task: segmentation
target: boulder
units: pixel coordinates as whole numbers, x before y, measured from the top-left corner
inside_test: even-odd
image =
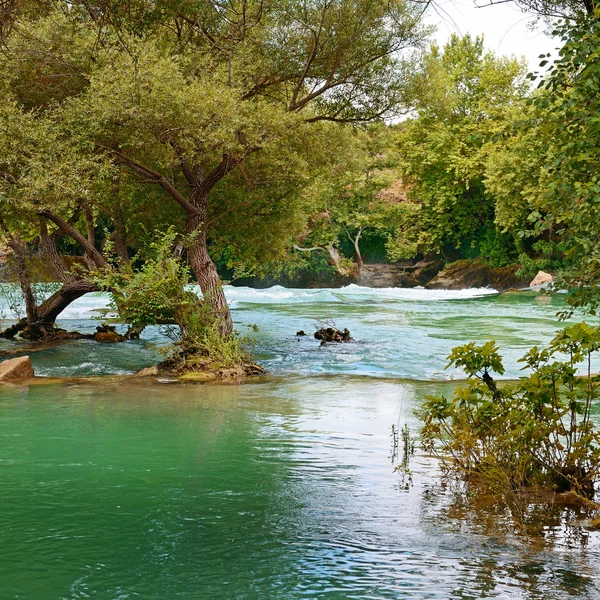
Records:
[[[414,269],[411,274],[412,284],[421,286],[425,285],[437,275],[444,266],[444,262],[435,256],[433,257],[428,257],[414,264]],[[407,287],[413,287],[412,285]]]
[[[93,337],[95,341],[103,343],[115,343],[125,341],[125,337],[115,332],[97,332]]]
[[[402,270],[391,264],[364,264],[361,269],[357,281],[358,285],[374,288],[391,288],[400,286],[398,279],[402,276]]]
[[[106,343],[114,343],[126,341],[126,337],[116,332],[116,327],[105,324],[101,324],[103,325],[96,327],[97,332],[95,333],[93,337],[97,342]]]
[[[530,282],[529,287],[535,287],[545,285],[551,284],[555,280],[554,276],[548,273],[543,271],[539,271],[532,281]]]
[[[492,268],[478,258],[473,260],[463,259],[450,263],[429,282],[424,286],[428,289],[436,289],[457,290],[461,289],[491,287],[501,292],[513,289],[520,289],[526,287],[528,282],[517,276],[518,264],[499,268]]]
[[[321,340],[321,346],[328,342],[332,342],[343,343],[354,341],[350,334],[349,330],[345,329],[342,331],[336,328],[332,327],[323,327],[314,334],[315,339]]]
[[[520,265],[510,265],[510,266],[498,268],[490,268],[489,272],[488,281],[489,286],[501,292],[518,289],[523,289],[528,287],[528,281],[521,276],[517,275],[520,269]]]
[[[157,376],[160,374],[159,370],[157,366],[153,366],[142,369],[135,375],[139,377]]]
[[[373,288],[410,288],[425,284],[435,276],[443,266],[443,263],[435,257],[421,260],[415,263],[409,261],[392,264],[364,264],[358,277],[357,283],[360,285]]]
[[[32,377],[34,376],[34,370],[31,362],[29,356],[15,358],[0,362],[0,381]]]
[[[482,288],[488,285],[489,268],[483,261],[462,259],[449,264],[430,281],[424,286],[428,289],[435,289],[456,290],[470,288]]]

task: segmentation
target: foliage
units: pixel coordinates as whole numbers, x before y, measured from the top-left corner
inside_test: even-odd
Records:
[[[597,243],[600,232],[597,215],[600,201],[600,180],[597,173],[597,167],[600,157],[600,101],[598,94],[600,83],[600,13],[575,25],[562,25],[555,31],[565,43],[542,86],[544,92],[535,100],[535,107],[546,119],[546,195],[549,215],[535,220],[538,227],[559,229],[561,233],[558,248],[572,265],[563,274],[557,286],[577,291],[568,300],[573,308],[584,306],[593,313],[600,302],[600,251]]]
[[[111,291],[113,298],[110,308],[117,311],[120,317],[135,328],[177,322],[182,308],[193,301],[185,290],[185,286],[191,278],[185,264],[172,254],[177,237],[175,231],[171,229],[165,234],[150,238],[145,246],[135,256],[131,265],[125,265],[119,270],[108,269],[96,275],[97,280],[103,289]],[[133,268],[136,263],[140,265],[139,269]]]
[[[424,58],[422,71],[415,81],[417,99],[415,117],[397,127],[400,170],[409,196],[397,215],[395,237],[390,243],[396,257],[401,258],[417,253],[438,252],[448,248],[459,248],[463,257],[487,255],[499,267],[516,256],[514,240],[502,235],[496,221],[495,201],[489,193],[485,181],[486,161],[495,137],[509,129],[527,92],[524,64],[514,58],[499,57],[484,50],[483,39],[453,36],[442,51],[434,45]]]
[[[303,248],[310,247],[314,250],[339,251],[341,256],[338,271],[345,255],[340,252],[347,247],[359,268],[363,263],[361,240],[366,235],[376,235],[385,239],[390,231],[389,220],[395,205],[382,193],[392,186],[397,178],[395,169],[397,161],[393,152],[390,128],[378,123],[362,131],[352,131],[348,129],[337,136],[335,154],[327,159],[326,167],[305,191],[304,196],[312,210],[307,229],[301,236]]]
[[[101,287],[110,291],[113,299],[110,308],[118,312],[119,316],[134,328],[156,325],[167,326],[175,342],[170,349],[172,366],[177,369],[190,368],[202,361],[210,361],[212,369],[233,367],[243,365],[251,360],[240,339],[233,335],[225,336],[220,335],[219,325],[206,302],[200,301],[197,295],[186,287],[190,280],[190,274],[186,264],[172,252],[177,242],[190,243],[187,239],[179,240],[174,228],[170,228],[166,233],[148,235],[145,244],[133,259],[131,265],[122,265],[120,269],[107,269],[97,274],[96,279]]]
[[[422,438],[427,449],[441,458],[446,468],[464,478],[482,481],[491,486],[500,485],[505,491],[535,485],[547,486],[557,491],[571,490],[587,497],[594,496],[594,484],[600,476],[600,434],[595,431],[590,417],[593,404],[599,396],[600,376],[591,373],[591,357],[600,349],[600,328],[581,323],[566,328],[558,333],[547,349],[532,348],[521,360],[532,373],[513,384],[498,385],[491,375],[505,373],[502,360],[495,342],[488,342],[479,347],[472,343],[455,348],[449,357],[449,365],[465,369],[469,385],[458,387],[451,399],[430,395],[419,414],[423,421]],[[583,375],[578,375],[578,366],[582,367]]]
[[[0,58],[0,90],[7,134],[0,139],[3,208],[10,207],[10,228],[28,233],[25,241],[35,240],[40,216],[76,236],[86,229],[87,236],[75,240],[102,267],[104,261],[93,252],[99,230],[119,239],[120,256],[139,246],[140,215],[152,215],[145,225],[159,231],[173,224],[180,234],[199,232],[187,255],[198,282],[227,334],[231,331],[231,318],[212,256],[227,256],[227,267],[240,271],[258,270],[262,260],[278,261],[307,223],[302,189],[323,171],[314,157],[332,152],[340,123],[352,124],[393,117],[406,109],[406,75],[412,64],[409,49],[419,47],[430,31],[421,24],[422,10],[418,3],[395,0],[383,3],[366,0],[246,0],[240,1],[108,0],[100,2],[49,0],[12,2],[0,29],[3,52]]]

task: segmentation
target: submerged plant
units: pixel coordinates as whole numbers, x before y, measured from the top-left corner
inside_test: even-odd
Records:
[[[410,462],[415,453],[415,440],[411,433],[409,426],[406,422],[400,431],[397,426],[393,424],[391,428],[392,448],[391,461],[395,466],[393,470],[401,475],[401,488],[408,490],[412,481],[412,473],[410,467]]]
[[[594,496],[594,485],[600,477],[600,434],[595,431],[591,419],[592,406],[598,397],[600,376],[592,374],[591,358],[600,349],[600,328],[581,323],[561,330],[546,349],[532,348],[521,360],[532,373],[515,383],[499,385],[491,374],[504,374],[504,367],[496,344],[490,341],[479,347],[472,343],[455,348],[449,357],[449,366],[462,367],[468,376],[468,385],[459,386],[451,399],[441,396],[429,396],[419,414],[423,422],[422,439],[426,449],[440,458],[446,470],[468,479],[476,479],[493,489],[516,490],[537,485],[560,492],[571,491],[589,498]],[[580,376],[577,370],[582,364],[584,373]]]

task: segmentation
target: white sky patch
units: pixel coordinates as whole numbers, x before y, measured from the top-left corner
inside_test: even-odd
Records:
[[[438,0],[435,7],[430,7],[426,21],[437,26],[436,41],[442,47],[453,32],[461,36],[470,33],[473,37],[484,34],[485,47],[500,55],[513,55],[526,58],[530,71],[546,71],[539,67],[540,60],[539,55],[550,52],[554,58],[557,54],[555,50],[559,45],[559,41],[544,33],[542,23],[533,32],[526,26],[532,19],[531,15],[524,13],[511,3],[476,8],[473,0]]]

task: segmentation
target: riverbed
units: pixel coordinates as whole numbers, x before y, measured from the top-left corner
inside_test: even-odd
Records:
[[[508,511],[468,497],[441,479],[436,461],[417,448],[406,473],[398,472],[392,432],[406,425],[414,438],[419,427],[414,412],[427,394],[451,392],[462,374],[445,368],[448,351],[458,343],[496,339],[503,349],[509,377],[520,375],[519,355],[530,345],[547,343],[559,325],[555,315],[561,302],[532,292],[498,295],[489,290],[430,292],[423,290],[372,290],[352,286],[339,290],[227,289],[237,330],[254,338],[255,352],[271,374],[240,385],[185,384],[127,376],[156,361],[168,340],[159,329],[148,329],[140,341],[108,346],[86,341],[44,348],[2,341],[0,350],[29,349],[37,373],[46,377],[28,385],[6,383],[0,391],[0,598],[35,600],[94,598],[103,599],[331,599],[462,598],[593,599],[600,597],[600,534],[585,529],[586,515],[576,507],[542,506],[517,519]],[[92,294],[71,307],[61,321],[68,329],[93,330],[107,297]],[[322,347],[310,336],[295,336],[302,329],[309,334],[323,321],[350,329],[356,343]]]

